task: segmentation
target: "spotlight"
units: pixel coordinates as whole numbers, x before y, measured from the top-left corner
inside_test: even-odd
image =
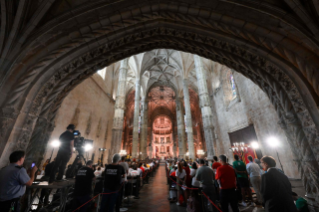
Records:
[[[259,148],[259,144],[255,141],[250,143],[252,144],[251,145],[253,149],[258,149]]]
[[[267,140],[268,144],[272,147],[277,147],[279,144],[279,142],[277,138],[275,137],[269,137]]]
[[[92,145],[88,143],[88,145],[87,143],[84,147],[84,150],[87,151],[91,150],[93,147]]]
[[[51,144],[54,148],[61,146],[60,145],[60,141],[58,140],[53,140]]]

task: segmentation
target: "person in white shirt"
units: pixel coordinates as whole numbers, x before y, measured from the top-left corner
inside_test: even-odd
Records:
[[[98,167],[96,171],[95,170],[94,174],[96,177],[100,177],[102,175],[102,171],[101,167]]]
[[[195,178],[197,170],[197,166],[196,162],[193,162],[192,167],[190,170],[190,175],[192,178],[192,187],[197,188],[201,187],[200,186],[200,182],[196,180],[196,176]]]
[[[132,177],[136,176],[140,176],[140,172],[136,169],[137,170],[133,169],[133,166],[129,168],[129,176],[134,176]]]
[[[260,160],[256,158],[255,157],[254,161],[260,168],[260,173],[262,176],[265,172],[262,167],[261,164]]]
[[[253,158],[250,156],[248,156],[248,160],[250,161],[246,166],[247,172],[249,176],[250,180],[251,183],[255,191],[257,196],[257,201],[259,201],[255,203],[260,204],[262,203],[262,197],[260,192],[261,184],[261,178],[260,169],[259,165],[253,162]]]

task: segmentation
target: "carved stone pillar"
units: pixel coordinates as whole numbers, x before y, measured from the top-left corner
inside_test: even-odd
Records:
[[[152,158],[153,156],[153,146],[152,148],[153,140],[152,131],[152,127],[151,127],[149,135],[150,139],[149,145],[148,149],[149,147],[149,158]]]
[[[214,128],[212,120],[213,120],[213,116],[212,111],[210,105],[210,98],[208,92],[207,84],[206,79],[206,73],[203,64],[202,58],[197,55],[194,55],[194,60],[196,72],[198,88],[198,93],[200,102],[200,106],[202,114],[203,125],[204,129],[204,134],[206,143],[207,157],[208,160],[212,160],[214,155],[215,155],[214,147],[215,139]]]
[[[129,58],[125,58],[127,59],[122,60],[120,66],[118,85],[116,99],[114,116],[113,121],[112,134],[111,149],[109,157],[109,164],[110,162],[111,164],[113,155],[120,152],[120,149],[122,138],[123,125],[125,108],[125,101],[126,81],[128,69],[128,62]]]
[[[26,155],[25,164],[26,166],[30,166],[33,161],[35,161],[38,167],[43,159],[43,158],[48,141],[54,128],[54,123],[50,123],[46,118],[39,117],[36,124],[35,129],[32,133],[31,140],[30,138],[29,144],[26,150]]]
[[[147,129],[148,135],[147,134],[148,144],[147,149],[148,153],[148,157],[151,158],[152,158],[153,153],[152,144],[152,127],[150,127]]]
[[[188,81],[187,79],[183,79],[183,85],[184,101],[185,105],[186,121],[186,126],[187,140],[188,146],[189,158],[194,159],[195,159],[194,145],[193,134],[192,120],[190,104],[190,99],[188,85]]]
[[[185,133],[185,131],[183,107],[182,103],[180,99],[176,99],[176,108],[177,124],[178,138],[179,156],[177,157],[182,158],[184,158],[186,153]]]
[[[172,128],[172,131],[171,142],[173,142],[173,157],[174,159],[177,155],[177,149],[176,134],[177,130],[176,125]]]
[[[137,158],[139,151],[138,149],[139,139],[138,126],[139,128],[139,118],[140,100],[140,80],[137,76],[135,84],[135,95],[134,114],[133,129],[133,133],[132,152],[132,158]]]
[[[147,156],[146,145],[147,147],[147,141],[148,123],[148,100],[144,101],[143,112],[143,117],[141,133],[141,137],[140,150],[142,153],[142,159],[145,159]]]

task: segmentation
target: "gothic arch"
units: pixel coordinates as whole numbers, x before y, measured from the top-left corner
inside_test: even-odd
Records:
[[[196,54],[223,64],[241,73],[253,81],[268,95],[276,110],[298,162],[302,178],[307,191],[315,193],[318,199],[319,179],[319,153],[318,142],[319,113],[317,108],[319,89],[317,70],[319,66],[318,53],[318,39],[300,24],[295,24],[295,18],[288,14],[282,19],[282,11],[277,10],[270,15],[264,13],[265,8],[262,4],[258,10],[254,10],[255,4],[249,8],[232,2],[200,1],[195,5],[187,4],[186,0],[175,2],[168,1],[154,2],[139,0],[139,4],[124,1],[111,6],[105,3],[96,4],[90,3],[71,12],[75,17],[60,16],[48,22],[28,39],[21,49],[15,49],[11,57],[13,63],[4,66],[0,92],[7,95],[0,102],[2,110],[0,126],[0,151],[2,155],[8,139],[16,138],[19,146],[28,146],[27,151],[31,156],[28,161],[41,158],[54,125],[54,118],[65,96],[78,84],[99,69],[129,56],[158,48],[168,48]],[[262,17],[281,26],[291,33],[286,36],[284,30],[260,25],[234,12],[236,7],[241,12],[247,11],[253,16]],[[82,16],[89,17],[82,24],[81,30],[67,24]],[[104,8],[100,19],[92,18],[96,8]],[[219,3],[219,7],[232,5],[233,11],[220,11],[215,3]],[[109,12],[116,6],[120,9],[115,12]],[[48,51],[42,49],[43,45],[48,45]],[[56,31],[57,35],[49,38],[50,33],[54,35]]]

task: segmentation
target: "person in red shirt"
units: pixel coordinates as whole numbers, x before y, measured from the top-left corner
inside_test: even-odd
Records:
[[[139,166],[142,171],[143,175],[145,171],[145,170],[143,166],[142,167],[142,163],[139,163]]]
[[[186,161],[183,161],[183,169],[185,170],[186,174],[185,181],[185,185],[190,188],[191,187],[192,177],[190,175],[190,169]],[[185,192],[186,198],[187,200],[190,194],[188,189]]]
[[[237,203],[237,198],[235,190],[236,186],[236,180],[235,171],[231,166],[227,164],[225,155],[219,155],[219,160],[222,165],[218,167],[216,173],[215,178],[218,182],[220,187],[220,201],[222,208],[223,212],[228,212],[228,205],[229,203],[231,207],[233,212],[239,212],[238,206]]]
[[[170,175],[170,176],[175,177],[176,177],[176,171],[174,170]]]
[[[212,168],[216,174],[216,172],[217,168],[223,165],[219,162],[218,163],[218,159],[217,156],[214,156],[213,159],[214,163],[212,164]]]

